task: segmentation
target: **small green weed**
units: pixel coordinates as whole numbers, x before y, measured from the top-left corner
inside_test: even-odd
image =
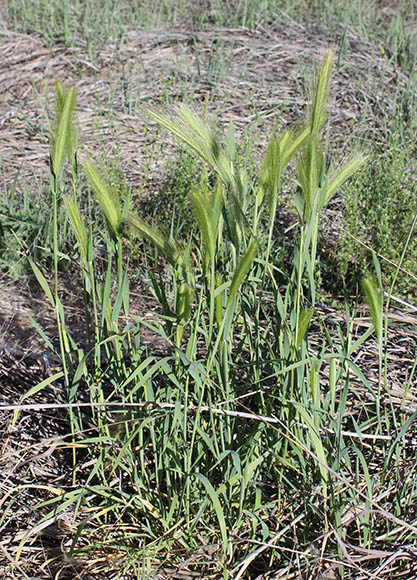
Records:
[[[29,184],[24,182],[18,186],[23,190],[18,195],[15,190],[20,176],[17,175],[11,192],[0,194],[0,269],[17,278],[28,268],[27,258],[30,257],[40,263],[50,266],[52,257],[51,251],[52,233],[52,225],[49,200],[47,196],[46,184],[39,180],[36,188],[33,181]],[[63,252],[69,252],[71,245],[66,243],[66,238],[69,233],[66,224],[64,209],[60,208],[59,219],[61,224],[60,233],[60,246]],[[61,262],[61,267],[65,264]]]
[[[191,187],[201,178],[202,167],[193,155],[183,149],[178,149],[174,155],[174,159],[168,162],[162,177],[163,181],[157,192],[146,193],[143,200],[139,200],[142,214],[152,222],[156,221],[165,232],[174,232],[179,238],[189,235],[194,222],[189,204],[188,197]]]
[[[381,261],[385,286],[389,286],[393,279],[412,226],[413,220],[417,212],[417,163],[413,162],[413,154],[412,147],[407,148],[398,145],[381,154],[375,154],[366,169],[359,172],[345,188],[346,200],[344,211],[346,232],[342,234],[337,250],[338,261],[341,272],[351,287],[362,277],[372,263],[372,250],[387,259]],[[412,236],[407,246],[407,250],[403,258],[396,288],[403,295],[414,302],[417,288],[417,236],[411,232]]]

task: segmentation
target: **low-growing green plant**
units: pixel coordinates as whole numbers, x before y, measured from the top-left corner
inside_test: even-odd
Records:
[[[52,230],[49,212],[49,204],[45,192],[45,184],[39,183],[37,191],[33,191],[33,183],[31,188],[24,182],[21,195],[16,195],[19,174],[17,174],[10,192],[5,192],[0,195],[0,267],[2,271],[7,272],[13,277],[19,278],[27,267],[27,257],[31,256],[37,261],[43,261],[47,263],[51,261],[51,252]],[[62,223],[65,224],[65,218],[61,210]],[[66,231],[61,231],[63,238]]]
[[[417,287],[417,241],[413,221],[417,213],[417,189],[416,182],[417,166],[413,161],[413,150],[398,144],[383,153],[374,155],[366,170],[360,171],[345,188],[346,200],[344,208],[345,231],[341,233],[339,245],[337,249],[337,259],[340,271],[352,287],[365,273],[372,262],[372,251],[376,252],[382,257],[381,262],[385,287],[389,286],[393,280],[401,258],[400,275],[396,282],[396,290],[407,299],[413,301]],[[406,253],[401,257],[406,246]]]
[[[193,226],[193,219],[188,196],[190,190],[198,181],[201,174],[201,164],[188,152],[181,149],[176,151],[174,159],[168,162],[164,177],[164,181],[156,192],[147,193],[138,200],[143,216],[151,223],[158,223],[159,227],[166,232],[175,232],[178,237],[187,238]]]
[[[147,577],[166,566],[182,564],[206,546],[213,548],[215,573],[226,578],[229,572],[238,580],[259,566],[291,573],[293,551],[324,536],[323,548],[339,565],[339,574],[350,573],[343,565],[345,532],[363,551],[377,538],[401,537],[403,529],[415,535],[417,529],[400,518],[407,517],[400,502],[394,515],[385,511],[380,502],[380,487],[390,475],[393,462],[404,456],[400,440],[380,431],[390,425],[391,411],[355,363],[354,356],[375,329],[382,353],[382,308],[376,284],[369,277],[364,283],[374,325],[360,335],[353,334],[354,318],[346,306],[346,330],[339,325],[334,339],[316,312],[317,243],[321,211],[345,182],[365,163],[360,154],[328,167],[322,141],[333,56],[329,51],[318,72],[305,125],[271,137],[255,181],[237,162],[234,128],[231,122],[225,145],[200,115],[184,105],[167,114],[149,110],[151,117],[168,130],[203,162],[204,169],[187,194],[195,225],[184,242],[137,215],[90,161],[82,168],[106,220],[100,237],[106,248],[105,258],[96,256],[94,234],[80,211],[78,190],[65,195],[65,208],[76,238],[89,338],[88,347],[78,344],[66,324],[58,283],[59,253],[56,221],[64,160],[68,159],[75,175],[72,116],[76,97],[74,89],[57,88],[57,121],[51,144],[51,175],[54,222],[53,246],[55,283],[52,289],[35,263],[34,272],[56,310],[63,370],[67,392],[74,463],[77,467],[77,445],[87,449],[91,457],[81,478],[74,468],[74,485],[42,505],[46,511],[39,526],[71,508],[79,525],[72,542],[71,554],[117,553],[123,571],[132,568],[138,577]],[[137,235],[153,248],[163,262],[145,271],[161,310],[152,320],[142,315],[137,321],[130,316],[129,265],[123,253],[124,235]],[[278,272],[274,233],[284,171],[293,163],[297,169],[292,191],[299,222],[296,244],[288,272]],[[370,476],[370,466],[389,446],[389,455],[383,467]],[[320,325],[320,344],[313,349],[308,337],[312,323]],[[156,349],[143,344],[142,331],[152,332]],[[351,417],[347,404],[364,406],[361,416]],[[307,572],[314,556],[305,551],[303,568]],[[402,437],[412,426],[411,417],[401,430]],[[77,540],[88,532],[89,548]],[[354,376],[366,394],[352,386]],[[205,563],[195,560],[205,574]],[[103,558],[104,570],[112,558]],[[86,393],[90,402],[79,402]],[[30,531],[21,541],[20,553]]]

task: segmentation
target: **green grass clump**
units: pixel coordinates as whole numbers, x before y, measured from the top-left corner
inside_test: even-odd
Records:
[[[417,529],[402,519],[408,517],[408,506],[400,499],[405,487],[415,499],[413,482],[403,483],[404,438],[415,419],[395,415],[388,395],[384,397],[383,342],[386,338],[379,266],[376,260],[377,278],[366,277],[364,289],[375,326],[355,335],[353,316],[347,304],[345,327],[337,324],[335,339],[317,313],[317,247],[322,211],[345,182],[364,166],[366,158],[359,154],[329,166],[324,153],[323,133],[333,57],[329,51],[317,73],[305,122],[299,129],[271,135],[255,180],[237,160],[234,126],[230,122],[226,143],[195,110],[183,105],[166,114],[149,110],[149,115],[198,158],[203,167],[194,183],[185,189],[194,225],[182,240],[174,226],[169,234],[133,211],[129,199],[89,161],[81,168],[104,217],[102,231],[93,230],[81,211],[72,120],[76,91],[58,86],[55,129],[51,143],[52,244],[54,284],[51,288],[40,268],[32,261],[32,268],[56,313],[62,371],[47,380],[48,386],[56,377],[65,380],[70,445],[73,453],[73,483],[47,502],[37,529],[71,509],[76,525],[70,549],[72,559],[101,557],[103,571],[117,558],[121,576],[129,570],[141,578],[164,568],[182,564],[209,545],[215,558],[195,561],[195,568],[226,578],[230,572],[236,580],[269,571],[313,573],[318,559],[305,548],[317,541],[345,578],[352,578],[344,544],[346,536],[361,550],[389,546],[391,541],[410,541]],[[62,196],[76,243],[88,342],[81,345],[68,326],[60,291],[58,213]],[[126,242],[136,235],[158,256],[154,263],[149,259],[140,266],[160,309],[154,316],[131,317],[131,278]],[[285,273],[276,259],[275,223],[284,177],[291,165],[296,169],[290,185],[298,220],[297,239]],[[355,356],[375,331],[378,337],[379,379],[377,390],[355,363]],[[308,338],[313,324],[320,328],[319,340],[314,347]],[[395,514],[385,510],[385,488],[395,506]],[[143,341],[143,332],[152,333],[154,348]],[[65,167],[75,187],[65,189]],[[294,548],[304,557],[294,567]],[[21,541],[18,555],[31,534],[30,530]],[[97,243],[106,250],[98,257]]]

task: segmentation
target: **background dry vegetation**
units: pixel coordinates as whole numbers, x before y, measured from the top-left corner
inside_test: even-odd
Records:
[[[83,0],[72,2],[13,0],[0,3],[0,348],[1,405],[19,404],[26,391],[61,370],[54,308],[49,305],[27,262],[31,257],[53,286],[54,257],[50,175],[50,134],[54,121],[55,83],[77,88],[78,166],[91,158],[133,211],[183,242],[196,235],[188,198],[189,190],[202,179],[202,164],[146,114],[146,109],[171,110],[178,102],[194,106],[226,139],[231,121],[235,129],[236,161],[254,180],[272,133],[300,126],[312,100],[309,90],[314,71],[329,48],[335,53],[324,145],[330,161],[360,151],[369,157],[366,163],[341,189],[324,210],[318,242],[317,301],[309,333],[309,352],[318,357],[328,339],[332,352],[349,352],[350,342],[361,341],[349,371],[338,375],[337,398],[344,430],[354,435],[343,449],[332,442],[303,444],[324,460],[339,450],[340,479],[326,498],[322,465],[309,466],[307,454],[302,468],[287,449],[271,456],[277,471],[269,471],[263,480],[254,466],[257,490],[270,487],[270,501],[253,499],[253,513],[234,490],[241,450],[256,440],[253,416],[247,420],[248,440],[219,458],[229,469],[200,484],[200,496],[192,496],[205,525],[193,528],[194,541],[174,531],[177,504],[164,503],[168,482],[162,482],[158,500],[145,494],[135,507],[125,497],[156,481],[125,476],[135,461],[117,458],[111,473],[90,479],[91,466],[105,446],[138,449],[144,435],[107,431],[102,442],[96,415],[69,419],[64,409],[47,409],[46,403],[66,405],[64,383],[57,380],[24,401],[39,407],[22,412],[14,425],[11,411],[1,411],[2,453],[0,575],[5,578],[306,578],[329,580],[340,578],[415,578],[417,573],[415,462],[417,291],[417,175],[416,104],[417,7],[415,1],[345,2],[336,0],[243,2],[122,2]],[[76,243],[62,205],[58,208],[60,293],[70,334],[83,346],[87,341]],[[139,317],[154,323],[163,312],[147,269],[166,275],[167,263],[142,241],[129,241],[122,252],[129,261],[130,301],[129,322]],[[274,232],[276,271],[289,269],[298,233],[291,174],[283,179]],[[374,264],[378,255],[381,285],[390,295],[390,319],[383,348],[372,332],[372,322],[360,299],[360,279]],[[104,261],[109,245],[99,237],[106,224],[80,172],[78,184],[97,256]],[[131,366],[149,357],[168,357],[171,337],[146,325],[140,329],[141,353]],[[258,374],[245,374],[230,354],[230,372],[237,384],[259,384],[273,373],[275,362]],[[382,375],[386,404],[376,431],[372,412]],[[328,414],[326,389],[331,365],[323,354],[321,416]],[[115,368],[100,375],[105,394],[111,394]],[[247,398],[237,412],[260,413],[260,403]],[[258,330],[269,341],[268,306]],[[171,374],[162,365],[155,378],[165,387]],[[241,351],[253,365],[256,356],[246,344]],[[78,400],[89,402],[86,376]],[[141,461],[153,466],[150,442]],[[166,522],[154,515],[163,508],[170,512]],[[178,406],[171,429],[183,420]],[[334,425],[321,420],[320,425],[334,435]],[[49,503],[62,494],[65,508]],[[259,430],[267,448],[276,444]],[[173,356],[174,374],[182,363]],[[241,500],[237,518],[232,509]],[[225,528],[231,545],[225,549]],[[44,343],[45,334],[55,352]],[[217,474],[215,461],[209,474]],[[75,448],[80,450],[75,468]],[[84,496],[75,494],[84,485]]]

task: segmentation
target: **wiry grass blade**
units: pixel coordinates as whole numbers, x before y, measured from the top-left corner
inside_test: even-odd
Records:
[[[306,442],[308,445],[314,452],[319,460],[318,468],[319,468],[322,480],[323,488],[323,497],[327,500],[327,488],[329,477],[329,472],[325,449],[322,442],[320,434],[316,426],[314,418],[310,414],[310,412],[299,403],[294,403],[300,416],[303,420],[307,428],[307,433]]]
[[[28,390],[20,399],[20,405],[27,399],[31,397],[51,384],[55,381],[57,381],[65,376],[63,372],[64,371],[60,371],[45,379]],[[12,429],[14,427],[18,419],[19,410],[15,410],[14,413],[11,425]]]
[[[299,349],[301,345],[304,340],[309,324],[313,314],[313,309],[306,309],[301,312],[299,323],[297,329],[296,344],[296,348]]]
[[[215,303],[215,316],[218,329],[221,327],[223,318],[223,313],[224,305],[223,307],[224,284],[221,276],[218,272],[216,275],[216,280]]]
[[[52,290],[48,282],[38,266],[30,259],[28,260],[37,280],[48,299],[51,305],[51,306],[55,308],[56,301]]]
[[[207,477],[200,473],[196,473],[195,475],[203,484],[206,490],[215,511],[219,524],[221,535],[222,536],[224,553],[228,552],[227,551],[227,547],[228,539],[227,530],[224,512],[219,499],[218,495],[210,481],[207,478]]]

